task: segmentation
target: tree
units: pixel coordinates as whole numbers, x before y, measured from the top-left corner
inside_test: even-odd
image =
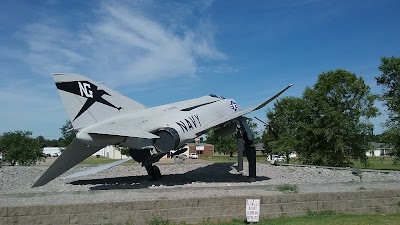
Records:
[[[46,146],[46,139],[42,136],[41,135],[36,138],[39,143],[42,149],[43,148]]]
[[[64,125],[60,128],[62,135],[62,136],[59,140],[60,147],[66,147],[75,139],[77,131],[73,128],[71,121],[67,120]]]
[[[48,147],[58,147],[60,146],[58,140],[56,139],[51,139],[53,140],[47,139],[45,139],[45,146]]]
[[[237,146],[235,134],[230,134],[230,135],[223,137],[219,137],[218,136],[217,141],[215,144],[215,148],[218,152],[226,154],[229,154],[237,150]]]
[[[394,147],[394,151],[392,153],[395,157],[395,162],[397,163],[399,159],[400,155],[400,58],[392,57],[381,57],[381,65],[378,67],[382,74],[376,78],[377,84],[382,86],[383,92],[382,99],[387,107],[389,112],[389,118],[386,123],[387,130],[384,132],[383,137],[384,141],[390,144]]]
[[[230,153],[237,150],[237,141],[234,133],[227,135],[223,137],[218,137],[215,133],[215,129],[211,129],[211,130],[207,132],[207,137],[206,142],[215,146],[215,150],[220,153],[224,153],[225,154]],[[258,138],[259,136],[259,131],[257,131],[257,124],[253,122],[251,118],[247,118],[246,120],[249,125],[249,126],[253,133],[254,139]]]
[[[31,137],[32,132],[28,131],[16,131],[14,132],[9,132],[3,133],[0,137],[0,150],[2,153],[4,162],[7,162],[14,166],[18,163],[20,165],[34,165],[35,163],[43,158],[43,154],[42,149],[40,142],[36,139]]]
[[[262,132],[261,141],[263,143],[263,147],[264,149],[263,153],[267,155],[271,155],[272,154],[274,149],[270,143],[271,141],[275,140],[276,136],[274,135],[270,129],[267,128]]]
[[[308,108],[304,100],[300,98],[290,97],[285,97],[275,102],[273,110],[267,111],[267,117],[269,121],[269,132],[264,134],[264,143],[265,147],[269,148],[269,153],[285,154],[288,164],[290,160],[289,155],[298,149],[302,140],[300,136],[302,127],[303,126],[307,116],[309,115]]]
[[[237,149],[236,144],[236,139],[233,133],[226,136],[222,137],[217,136],[214,129],[211,129],[211,130],[207,132],[207,137],[206,142],[209,144],[213,144],[216,151],[216,152],[221,153],[227,154]]]
[[[311,88],[306,88],[303,97],[309,109],[309,114],[303,122],[303,126],[298,135],[302,138],[301,146],[298,150],[303,162],[317,165],[340,166],[348,166],[352,164],[350,160],[360,160],[366,164],[367,158],[365,153],[369,148],[367,141],[367,137],[372,134],[373,125],[369,121],[370,117],[375,117],[378,113],[378,109],[373,106],[377,96],[370,93],[370,89],[361,77],[358,77],[354,74],[344,70],[338,69],[338,70],[326,72],[319,75],[317,83]]]
[[[130,149],[127,147],[120,146],[116,146],[116,148],[119,152],[120,150],[121,155],[130,156]]]
[[[247,118],[246,120],[249,126],[252,131],[253,135],[253,142],[256,143],[260,142],[261,140],[261,138],[260,131],[256,129],[259,127],[257,127],[257,123],[253,122],[253,119],[251,118]]]

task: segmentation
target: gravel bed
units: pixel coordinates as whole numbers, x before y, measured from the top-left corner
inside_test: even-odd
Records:
[[[41,187],[31,188],[32,185],[48,167],[47,166],[17,167],[8,166],[0,168],[0,206],[48,204],[70,204],[77,203],[144,200],[170,199],[223,196],[254,196],[283,194],[275,190],[277,186],[283,184],[293,184],[297,186],[300,193],[315,192],[326,192],[399,189],[400,172],[362,172],[362,181],[349,170],[336,170],[314,167],[274,166],[267,164],[257,164],[257,181],[248,183],[248,166],[245,162],[243,175],[234,173],[233,163],[200,163],[198,164],[158,164],[163,175],[162,179],[157,181],[149,180],[145,169],[138,164],[126,166],[118,166],[93,175],[65,180],[58,178]],[[85,166],[77,166],[68,171],[65,175],[89,168]]]

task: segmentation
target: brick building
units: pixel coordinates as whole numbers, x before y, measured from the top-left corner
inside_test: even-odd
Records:
[[[189,149],[188,151],[190,155],[190,153],[194,153],[198,154],[199,158],[215,157],[214,156],[214,145],[209,144],[205,143],[188,143],[185,147]]]

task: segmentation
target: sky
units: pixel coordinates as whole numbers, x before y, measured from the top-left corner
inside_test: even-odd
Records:
[[[260,0],[248,1],[230,0],[178,1],[159,0],[102,1],[58,0],[2,0],[0,11],[0,133],[19,130],[33,131],[33,136],[41,135],[49,139],[58,139],[61,135],[60,128],[68,118],[51,76],[52,73],[75,73],[84,75],[109,87],[149,107],[180,101],[213,93],[235,99],[242,108],[254,107],[291,83],[296,84],[282,95],[300,97],[305,89],[314,85],[320,73],[340,68],[345,69],[363,78],[373,93],[380,94],[382,88],[376,85],[375,77],[380,75],[378,68],[382,56],[400,56],[400,0],[338,0],[334,1],[318,0]],[[381,133],[384,129],[381,125],[388,117],[381,103],[377,102],[382,114],[370,121],[375,125],[374,133]],[[265,119],[266,110],[273,107],[272,103],[265,108],[247,116]]]

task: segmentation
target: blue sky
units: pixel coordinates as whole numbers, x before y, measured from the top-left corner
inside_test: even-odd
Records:
[[[226,0],[206,1],[153,1],[149,0],[127,1],[86,1],[74,0],[66,1],[50,0],[46,1],[32,0],[20,1],[6,0],[0,4],[0,132],[20,130],[32,130],[34,136],[42,135],[48,138],[60,138],[60,128],[68,118],[55,88],[51,73],[58,72],[82,74],[100,82],[148,106],[155,106],[214,93],[235,99],[243,108],[251,107],[265,100],[290,83],[296,84],[284,95],[301,96],[305,88],[315,83],[319,73],[339,68],[343,68],[363,77],[374,93],[380,93],[381,88],[376,86],[374,77],[379,75],[378,66],[382,56],[400,56],[400,2],[395,0],[370,1],[366,0],[338,1],[309,0],[289,1],[258,0],[250,1]],[[381,116],[372,120],[375,125],[375,132],[379,133],[383,130],[380,125],[387,117],[383,109]],[[265,119],[265,109],[248,115]]]

